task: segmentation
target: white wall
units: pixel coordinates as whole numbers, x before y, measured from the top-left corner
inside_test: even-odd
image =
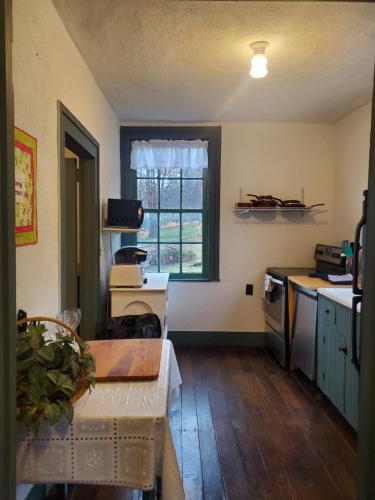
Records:
[[[55,315],[59,308],[60,300],[59,257],[59,186],[57,128],[57,101],[61,100],[100,143],[100,199],[119,196],[119,123],[116,115],[95,82],[90,72],[72,41],[50,0],[13,0],[14,32],[13,54],[15,107],[15,124],[38,139],[38,244],[17,249],[17,307],[22,307],[30,314],[48,314]],[[102,290],[106,285],[104,255],[102,251],[101,264]],[[106,247],[105,256],[109,256],[108,235],[101,245]]]
[[[362,209],[362,192],[368,185],[369,154],[370,140],[371,114],[371,103],[359,108],[336,123],[335,130],[335,167],[334,230],[335,239],[339,244],[343,239],[353,240],[355,227],[360,218]]]
[[[347,206],[349,198],[355,206],[367,179],[369,123],[370,107],[364,107],[339,122],[336,126],[326,125],[251,123],[223,123],[222,152],[221,225],[220,259],[221,279],[220,283],[175,283],[171,284],[169,326],[173,330],[264,331],[264,318],[262,304],[262,277],[266,266],[312,266],[315,242],[334,243],[351,235],[361,209]],[[116,116],[96,84],[49,0],[14,0],[14,80],[16,125],[38,138],[38,224],[39,240],[37,245],[17,249],[17,305],[30,313],[55,314],[59,307],[59,224],[57,140],[57,100],[61,100],[101,144],[100,196],[103,202],[108,196],[119,196],[119,124]],[[328,211],[313,218],[305,217],[292,222],[279,217],[272,221],[257,220],[241,221],[235,218],[232,211],[240,187],[246,192],[278,195],[285,198],[300,198],[300,188],[305,186],[307,202],[326,202]],[[108,238],[102,245],[101,275],[103,290],[106,286],[104,255],[109,258]],[[255,283],[254,297],[244,295],[245,283]],[[354,163],[359,170],[354,184],[351,169]],[[334,207],[334,175],[337,187]],[[334,174],[335,149],[337,168]]]
[[[226,331],[264,331],[264,316],[262,300],[262,283],[266,266],[312,266],[315,243],[332,243],[331,226],[333,191],[334,149],[334,125],[249,123],[223,123],[222,128],[222,153],[220,247],[220,283],[172,283],[169,304],[169,330]],[[291,222],[279,216],[272,221],[252,219],[247,222],[236,218],[232,211],[241,187],[245,193],[271,194],[285,198],[300,198],[301,187],[305,188],[306,201],[310,203],[325,202],[327,211],[314,217],[296,218]],[[254,296],[245,296],[245,283],[254,283]]]

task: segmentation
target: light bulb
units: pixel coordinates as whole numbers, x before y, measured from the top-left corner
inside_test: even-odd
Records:
[[[250,75],[254,78],[262,78],[266,76],[268,72],[267,67],[267,61],[268,63],[266,56],[263,54],[257,54],[252,57],[251,62]]]
[[[251,59],[251,67],[249,73],[253,78],[262,78],[266,76],[268,72],[267,65],[268,60],[265,54],[265,51],[268,46],[268,42],[253,42],[250,46],[253,51],[253,55]]]

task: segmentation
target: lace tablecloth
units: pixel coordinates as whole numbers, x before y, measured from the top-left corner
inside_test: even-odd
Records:
[[[181,379],[173,347],[169,340],[163,340],[160,371],[158,379],[154,381],[119,383],[98,383],[91,394],[87,393],[74,405],[75,413],[73,422],[70,426],[64,421],[53,427],[42,425],[36,438],[30,430],[20,426],[18,436],[17,461],[17,480],[21,483],[81,483],[119,485],[145,490],[153,490],[155,477],[159,475],[162,479],[162,500],[178,500],[184,498],[183,488],[168,421],[168,403],[178,395]]]

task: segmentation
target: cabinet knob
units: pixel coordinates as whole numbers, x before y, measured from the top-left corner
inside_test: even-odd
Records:
[[[348,352],[348,350],[347,346],[340,346],[339,349],[339,351],[344,353],[346,356]]]
[[[328,309],[324,309],[324,313],[329,314],[330,312],[330,310]]]

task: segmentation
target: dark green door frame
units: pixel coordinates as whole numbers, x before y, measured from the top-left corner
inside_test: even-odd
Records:
[[[80,306],[82,310],[81,331],[81,336],[87,340],[95,338],[99,333],[103,323],[104,307],[100,307],[100,213],[99,190],[99,143],[62,103],[58,101],[59,123],[59,153],[60,187],[61,227],[60,239],[61,243],[61,308],[70,307],[69,287],[67,281],[68,262],[69,254],[67,232],[66,207],[68,202],[65,163],[65,147],[69,149],[79,157],[80,173],[80,300]]]
[[[370,150],[367,215],[366,241],[365,246],[366,262],[363,305],[361,315],[361,361],[359,415],[359,431],[358,435],[359,463],[359,478],[358,499],[363,500],[375,500],[375,71],[374,73],[374,82],[372,108],[372,117],[370,141]],[[353,175],[355,175],[355,166],[353,166]]]
[[[15,288],[15,236],[14,161],[14,118],[13,103],[11,38],[12,40],[12,0],[0,0],[0,285],[0,401],[0,498],[12,500],[15,496],[15,422],[16,418],[15,411],[16,390],[15,385],[15,329],[16,311]]]

